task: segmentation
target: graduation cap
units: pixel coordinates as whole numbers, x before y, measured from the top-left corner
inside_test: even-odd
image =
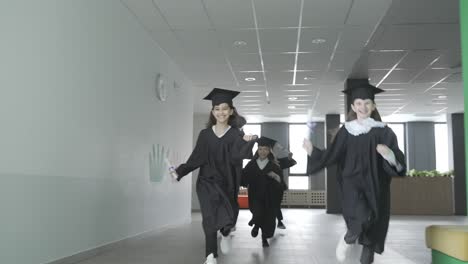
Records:
[[[212,106],[218,105],[223,103],[227,103],[231,106],[233,105],[232,100],[241,92],[237,91],[230,90],[218,88],[214,88],[207,96],[202,99],[213,101],[212,102]]]
[[[269,146],[271,149],[272,153],[276,156],[280,153],[275,153],[276,149],[275,146],[277,143],[277,141],[273,139],[266,137],[262,136],[257,140],[258,146]],[[289,156],[284,157],[278,158],[278,161],[281,169],[284,169],[289,168],[297,164],[297,163],[294,159],[287,157]]]
[[[355,99],[371,99],[373,102],[375,98],[375,94],[377,94],[385,91],[381,89],[374,86],[369,83],[368,79],[348,79],[347,81],[347,85],[346,90],[342,91],[344,93],[351,99],[350,102],[354,102]]]
[[[263,137],[261,137],[257,140],[258,146],[267,146],[271,148],[273,148],[277,141],[267,137],[261,136]]]

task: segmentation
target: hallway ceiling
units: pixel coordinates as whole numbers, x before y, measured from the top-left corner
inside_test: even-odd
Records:
[[[461,77],[461,57],[458,0],[221,0],[121,0],[162,49],[170,56],[192,82],[195,90],[194,106],[197,113],[207,113],[212,105],[201,99],[214,87],[243,91],[234,102],[240,113],[246,116],[250,122],[263,121],[305,121],[308,110],[315,119],[322,119],[328,113],[344,113],[344,98],[341,94],[346,78],[370,78],[370,82],[387,91],[376,98],[379,110],[384,117],[384,121],[444,120],[447,113],[463,111],[463,97]]]

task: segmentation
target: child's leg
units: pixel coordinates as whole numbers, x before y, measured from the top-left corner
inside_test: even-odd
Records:
[[[215,231],[215,232],[205,233],[206,252],[206,256],[210,255],[208,254],[213,254],[216,259],[218,255],[217,252],[217,232]]]
[[[278,208],[277,217],[278,221],[280,221],[280,223],[283,219],[283,215],[281,209],[281,207]]]
[[[370,264],[374,262],[374,246],[372,245],[364,245],[362,251],[360,260],[361,264]]]

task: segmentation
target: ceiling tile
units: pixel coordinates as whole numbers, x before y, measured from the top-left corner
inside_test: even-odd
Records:
[[[266,72],[266,74],[268,87],[280,87],[287,84],[292,84],[293,78],[293,73],[291,72],[273,71]]]
[[[461,54],[461,50],[459,49],[449,49],[451,50],[446,50],[441,57],[437,62],[433,64],[433,67],[444,67],[448,68],[455,67],[459,67],[461,64],[461,58],[462,60]]]
[[[264,53],[263,56],[264,66],[266,71],[275,70],[293,70],[294,68],[295,58],[295,54],[280,54]]]
[[[459,1],[454,0],[442,1],[414,0],[393,0],[393,2],[384,21],[385,24],[401,24],[442,23],[458,23],[459,19],[459,8],[458,10]]]
[[[387,12],[392,2],[387,0],[355,0],[351,9],[349,13],[349,16],[346,22],[349,25],[358,25],[373,26],[377,25]]]
[[[312,1],[304,1],[303,16],[302,22],[302,26],[306,27],[327,26],[341,26],[345,23],[345,19],[352,2],[351,0],[316,0]]]
[[[297,34],[297,29],[264,29],[259,31],[261,47],[263,52],[272,52],[276,53],[283,52],[296,52]]]
[[[210,29],[211,27],[208,17],[205,11],[201,1],[185,0],[179,0],[175,1],[171,0],[153,0],[156,5],[169,24],[172,29]]]
[[[299,0],[290,0],[286,1],[282,0],[254,0],[257,15],[258,27],[261,28],[268,28],[291,27],[298,27],[299,23],[299,17],[301,1]]]
[[[230,53],[258,53],[257,36],[255,30],[217,30],[217,37],[221,40],[223,48]],[[241,41],[245,42],[245,45],[235,45],[235,41]]]
[[[303,54],[299,54],[298,61],[297,69],[301,70],[305,70],[322,71],[326,69],[327,69],[330,58],[330,54],[318,53],[307,53]]]
[[[235,71],[260,71],[262,70],[260,61],[260,57],[259,54],[229,54],[228,56],[232,66]]]
[[[414,82],[421,83],[428,83],[437,82],[439,81],[450,74],[450,71],[447,69],[426,69],[422,74],[418,76],[418,78],[414,80]]]
[[[441,51],[437,50],[414,50],[416,51],[412,51],[399,63],[397,67],[399,68],[408,69],[423,69],[429,66],[430,63],[432,62],[441,55]]]
[[[205,5],[209,16],[212,20],[216,29],[220,29],[247,28],[254,28],[254,22],[251,1],[243,1],[221,0],[202,0]]]
[[[406,52],[404,51],[388,51],[380,52],[382,51],[378,51],[374,52],[370,52],[368,58],[368,63],[369,69],[390,69],[404,56]]]
[[[337,50],[342,51],[348,51],[352,50],[359,51],[365,46],[367,42],[370,38],[373,30],[373,26],[366,25],[368,26],[346,26],[341,37]]]
[[[390,74],[384,81],[384,83],[404,83],[409,82],[415,77],[418,72],[418,70],[414,70],[408,69],[410,70],[393,70]]]
[[[301,52],[328,52],[332,51],[336,43],[338,36],[342,29],[340,28],[335,28],[330,27],[326,28],[304,28],[301,30],[300,49]],[[324,40],[324,43],[313,43],[317,40]]]
[[[382,49],[386,50],[393,49],[411,50],[432,49],[459,49],[460,45],[460,41],[459,26],[456,24],[423,24],[419,25],[395,25],[387,26],[382,36],[376,44],[374,49]]]
[[[236,72],[236,76],[241,86],[254,85],[264,85],[264,82],[263,73],[259,72],[248,72],[250,73],[242,72]],[[253,81],[247,81],[246,78],[255,78],[255,80]]]

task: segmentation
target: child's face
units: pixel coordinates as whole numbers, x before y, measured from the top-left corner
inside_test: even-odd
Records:
[[[359,99],[359,98],[354,100],[353,104],[351,104],[352,111],[353,110],[356,114],[358,119],[364,119],[370,117],[372,113],[375,109],[375,105],[372,99]]]
[[[223,124],[228,123],[229,118],[233,113],[233,109],[226,103],[222,103],[218,105],[216,105],[214,106],[212,112],[213,115],[217,121],[217,123],[219,123]]]
[[[260,159],[262,159],[262,160],[267,158],[270,152],[270,148],[267,146],[259,146],[257,152]]]

